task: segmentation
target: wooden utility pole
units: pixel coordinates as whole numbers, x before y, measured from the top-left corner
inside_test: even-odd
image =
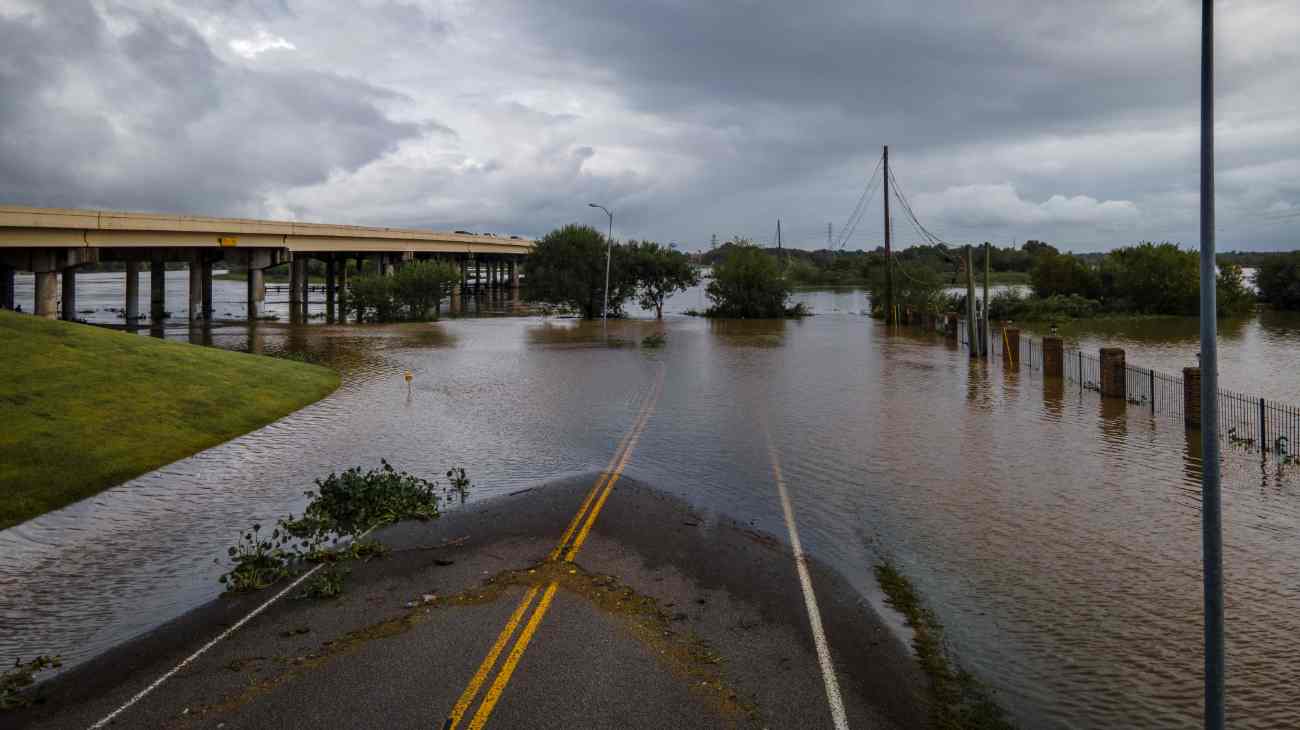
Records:
[[[967,309],[967,320],[968,342],[971,358],[979,358],[980,347],[978,340],[978,328],[976,324],[974,303],[975,297],[975,292],[973,266],[973,247],[967,243],[966,250]]]
[[[832,247],[832,224],[828,221],[827,228],[827,248],[829,251]]]
[[[991,322],[989,310],[990,300],[989,292],[991,244],[986,241],[984,245],[984,259],[983,304],[983,333],[981,339],[981,355],[988,356],[991,334]]]
[[[894,323],[894,298],[890,216],[889,193],[889,182],[888,145],[883,148],[883,188],[884,210],[884,243],[886,263],[886,278],[885,311],[886,322],[890,324]]]

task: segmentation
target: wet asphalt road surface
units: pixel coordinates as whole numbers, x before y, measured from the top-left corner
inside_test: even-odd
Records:
[[[343,595],[333,600],[279,600],[117,716],[110,727],[209,728],[469,728],[479,719],[495,728],[830,728],[834,723],[789,544],[716,516],[701,515],[680,501],[632,481],[618,481],[572,563],[547,560],[600,476],[595,473],[454,510],[435,522],[398,524],[375,534],[394,551],[385,558],[355,564]],[[278,586],[258,594],[224,597],[41,686],[40,705],[0,717],[0,727],[87,728],[99,722],[278,591]],[[927,684],[909,650],[843,578],[811,560],[809,566],[849,726],[856,728],[926,727]],[[497,643],[503,647],[458,719],[453,710]],[[526,595],[532,599],[504,640],[501,636]],[[545,613],[533,620],[549,592]],[[519,638],[534,624],[523,649]]]

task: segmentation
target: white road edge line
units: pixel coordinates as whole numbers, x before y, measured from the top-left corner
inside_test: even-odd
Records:
[[[778,489],[804,599],[817,652],[834,726],[838,730],[848,730],[849,726],[828,644],[823,627],[818,606],[794,518],[792,506],[781,470],[777,453],[770,431],[764,423],[773,473]]]
[[[144,698],[180,671],[227,637],[239,629],[323,567],[326,563],[320,563],[301,575],[283,589],[189,656],[111,713],[92,725],[88,730],[98,730],[107,726],[121,714]],[[360,534],[357,539],[363,538],[373,531],[373,527]]]

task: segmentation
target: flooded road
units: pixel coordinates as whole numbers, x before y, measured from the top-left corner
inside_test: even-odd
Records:
[[[473,501],[603,467],[660,365],[667,370],[661,398],[627,470],[628,476],[679,495],[702,510],[733,516],[778,537],[785,534],[766,447],[769,431],[778,450],[806,549],[841,570],[868,600],[879,601],[870,567],[883,556],[895,561],[934,609],[960,662],[987,683],[1024,727],[1187,727],[1199,719],[1201,688],[1199,457],[1197,440],[1171,419],[1002,366],[973,364],[939,337],[888,333],[865,316],[866,294],[847,290],[800,293],[818,316],[789,322],[709,321],[685,317],[600,324],[533,317],[462,318],[424,325],[352,326],[227,323],[201,332],[202,341],[238,350],[306,353],[344,372],[344,384],[334,395],[279,422],[66,508],[0,533],[0,661],[46,652],[81,661],[217,595],[223,553],[242,527],[301,509],[313,479],[355,465],[374,466],[381,460],[430,477],[461,464],[474,480]],[[1276,728],[1300,725],[1300,554],[1300,479],[1244,453],[1227,451],[1224,484],[1229,716],[1234,727]],[[1225,385],[1297,402],[1295,373],[1251,368],[1260,359],[1295,358],[1295,329],[1257,319],[1221,343]],[[1160,341],[1125,334],[1135,340],[1128,361],[1172,371],[1190,343],[1176,336]],[[671,301],[672,312],[699,307],[703,296],[695,289]],[[666,347],[642,349],[640,339],[663,326]],[[242,283],[218,286],[218,300],[240,300]],[[121,305],[97,303],[88,285],[78,299],[87,308]],[[182,318],[165,336],[190,339]],[[409,367],[416,374],[410,395],[400,373]],[[1065,332],[1076,338],[1119,336]]]

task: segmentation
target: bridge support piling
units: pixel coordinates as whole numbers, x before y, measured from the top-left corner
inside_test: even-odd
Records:
[[[55,319],[57,315],[57,294],[56,290],[57,282],[57,271],[39,271],[34,273],[35,282],[34,313],[39,316],[50,319]]]
[[[520,286],[519,281],[519,275],[518,264],[516,260],[512,259],[509,264],[509,273],[511,284],[511,289],[518,290]]]
[[[345,322],[347,314],[347,304],[349,280],[349,256],[344,256],[338,276],[338,321]],[[360,264],[360,258],[357,259],[359,270]]]
[[[302,318],[302,266],[302,260],[296,256],[289,263],[289,292],[290,320],[295,322]]]
[[[162,257],[162,250],[155,249],[151,252],[150,273],[151,322],[157,326],[166,317],[165,305],[165,263]]]
[[[202,314],[204,321],[212,321],[214,307],[213,298],[213,288],[212,281],[214,260],[205,255],[202,259],[200,264],[202,296]]]
[[[15,310],[15,279],[16,271],[15,267],[5,264],[0,264],[0,308],[11,310]]]
[[[333,323],[336,318],[336,267],[334,254],[330,254],[326,259],[325,264],[325,290],[326,318],[328,323]]]
[[[62,294],[62,319],[66,321],[75,321],[77,316],[76,303],[76,267],[64,267],[61,272]]]
[[[261,315],[262,305],[265,299],[264,270],[250,267],[247,271],[247,318],[251,321],[257,320]]]
[[[197,322],[204,319],[203,278],[202,272],[204,255],[201,250],[195,249],[191,254],[191,258],[188,265],[188,277],[189,281],[188,296],[188,318],[191,323]]]
[[[124,317],[128,324],[132,324],[140,318],[139,311],[139,274],[140,264],[136,259],[126,261],[125,282],[125,290]]]

